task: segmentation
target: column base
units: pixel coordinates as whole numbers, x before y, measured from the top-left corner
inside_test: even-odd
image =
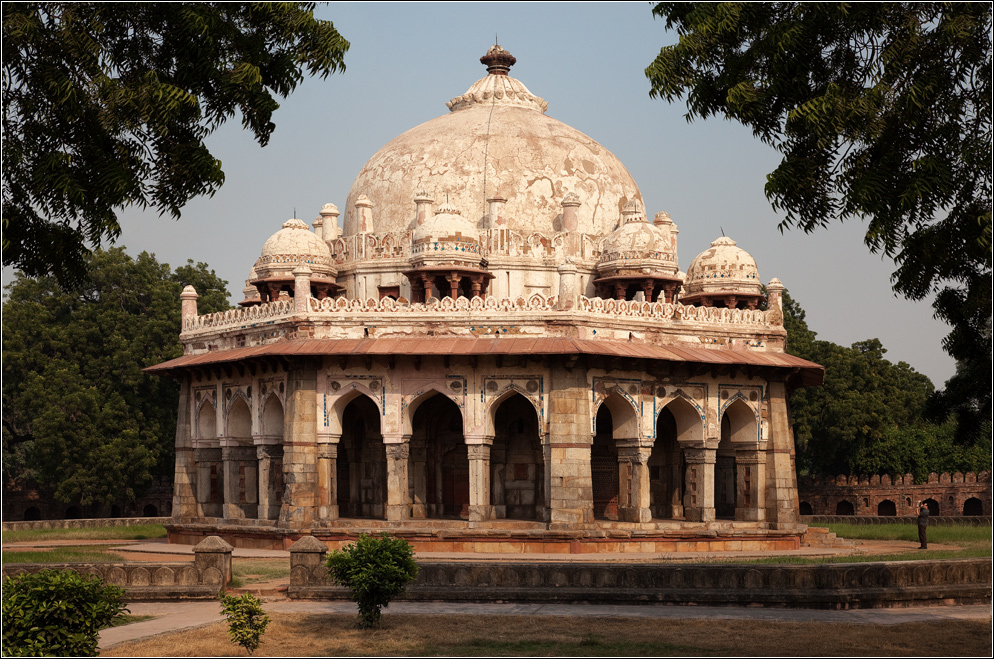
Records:
[[[411,507],[404,504],[398,505],[389,505],[385,506],[385,516],[387,521],[398,521],[410,519],[412,518],[412,514]]]
[[[318,509],[318,514],[320,519],[333,520],[338,519],[340,515],[339,507],[336,503],[335,505],[320,506]]]
[[[691,522],[710,522],[715,521],[716,517],[714,508],[685,508],[685,520]]]
[[[491,506],[487,505],[470,505],[468,513],[468,521],[474,522],[489,521],[491,518]]]
[[[623,508],[619,507],[618,512],[619,521],[627,522],[644,523],[651,521],[652,517],[651,510],[648,508]]]
[[[761,509],[750,508],[746,509],[735,509],[735,521],[765,521],[765,510]]]

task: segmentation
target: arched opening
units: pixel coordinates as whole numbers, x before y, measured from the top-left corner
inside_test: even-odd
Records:
[[[144,517],[158,517],[158,510],[156,506],[152,504],[146,504],[143,509],[143,513],[142,513]]]
[[[24,512],[24,521],[38,521],[41,519],[41,515],[40,510],[36,507],[32,506],[27,508]]]
[[[653,518],[664,519],[679,519],[683,517],[684,476],[685,468],[683,453],[677,440],[677,421],[668,407],[663,409],[657,420],[656,437],[648,462],[650,481],[650,508]]]
[[[81,519],[81,511],[79,507],[75,506],[71,506],[66,509],[65,514],[65,519]]]
[[[458,406],[446,396],[436,393],[430,393],[417,404],[411,423],[412,431],[409,458],[409,484],[412,502],[412,518],[456,518],[469,519],[469,467],[468,452],[463,434],[463,418]]]
[[[799,505],[799,515],[813,515],[812,508],[810,503],[806,501],[801,501]]]
[[[278,519],[281,507],[283,488],[283,467],[282,463],[283,453],[284,413],[283,405],[277,395],[271,394],[264,403],[262,417],[262,434],[259,440],[261,445],[257,446],[258,464],[258,519]]]
[[[386,472],[386,451],[381,435],[379,410],[373,401],[365,395],[360,395],[347,404],[342,414],[342,433],[338,448],[337,469],[337,502],[341,517],[384,519],[387,493]]]
[[[591,449],[591,465],[593,512],[595,519],[605,519],[615,521],[619,519],[619,503],[624,500],[628,500],[630,506],[633,498],[632,493],[623,499],[621,487],[632,487],[630,474],[625,484],[621,483],[618,445],[622,444],[631,446],[637,443],[639,435],[639,418],[629,400],[616,390],[609,394],[598,409],[595,419],[595,434]],[[626,467],[631,467],[631,463],[626,463]]]
[[[835,514],[841,516],[850,516],[854,515],[854,507],[852,503],[846,500],[841,500],[836,504]]]
[[[247,401],[238,395],[231,404],[228,411],[226,440],[228,444],[228,462],[225,466],[225,482],[231,479],[225,494],[226,516],[230,518],[244,517],[255,518],[258,513],[258,461],[252,437],[251,413]]]
[[[930,516],[938,516],[940,513],[940,508],[938,502],[932,498],[924,499],[924,502],[928,508]]]
[[[618,520],[619,483],[619,474],[617,449],[613,436],[613,419],[608,405],[602,404],[598,410],[595,423],[595,434],[591,450],[591,468],[594,518]]]
[[[120,506],[116,504],[111,504],[110,515],[111,518],[118,518],[122,517],[121,512]]]
[[[897,512],[895,502],[888,500],[882,500],[877,507],[877,516],[896,516]]]
[[[982,500],[975,497],[971,497],[964,502],[963,511],[963,516],[982,516],[984,513]]]
[[[200,515],[204,517],[222,517],[223,472],[221,458],[221,452],[217,437],[216,410],[210,397],[205,397],[197,411],[197,441],[196,445],[197,479],[196,492]]]
[[[520,393],[514,393],[500,403],[494,410],[494,440],[490,451],[491,474],[491,502],[494,518],[537,520],[544,517],[544,471],[542,447],[539,435],[538,416],[532,403]]]
[[[736,469],[735,450],[732,440],[732,427],[730,415],[726,414],[722,415],[721,430],[721,437],[717,448],[714,481],[714,492],[715,514],[716,518],[735,519],[736,495]]]

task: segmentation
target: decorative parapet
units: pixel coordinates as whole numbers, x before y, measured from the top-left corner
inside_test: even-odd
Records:
[[[412,254],[415,255],[424,253],[445,252],[455,252],[480,254],[480,244],[473,242],[437,241],[432,241],[414,245],[412,249]]]
[[[691,306],[661,302],[629,301],[579,296],[577,305],[572,311],[564,312],[557,308],[557,297],[534,294],[528,297],[504,298],[434,298],[425,303],[413,303],[398,301],[388,297],[380,299],[337,298],[309,299],[310,313],[333,313],[338,319],[347,314],[427,315],[449,312],[503,313],[520,311],[578,314],[588,314],[588,318],[638,318],[672,322],[687,321],[720,325],[754,325],[766,327],[779,327],[778,318],[772,311]],[[294,300],[280,300],[270,303],[195,317],[184,322],[183,331],[222,330],[268,324],[294,315]]]
[[[212,329],[223,329],[233,327],[250,326],[292,316],[294,312],[294,303],[292,299],[284,299],[240,309],[231,309],[221,312],[194,317],[186,320],[183,324],[183,331],[190,331]]]
[[[127,601],[171,599],[216,599],[231,580],[231,563],[232,547],[218,536],[208,536],[193,549],[195,556],[194,562],[158,563],[141,562],[127,563],[103,563],[25,564],[5,563],[3,567],[3,577],[12,577],[24,573],[34,573],[46,569],[71,570],[81,574],[93,574],[109,584],[124,588]]]

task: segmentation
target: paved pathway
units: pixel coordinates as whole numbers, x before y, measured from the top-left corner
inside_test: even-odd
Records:
[[[891,624],[954,619],[991,621],[991,606],[974,605],[879,609],[862,609],[843,611],[741,607],[718,607],[646,605],[549,604],[438,602],[398,602],[392,603],[384,614],[431,614],[585,616],[672,619],[714,619],[730,620],[743,619],[769,621],[808,622],[813,621],[862,624]],[[100,635],[100,648],[104,649],[122,642],[205,625],[221,620],[220,607],[216,601],[136,603],[129,606],[132,614],[160,616],[152,620],[104,630]],[[265,611],[272,613],[330,613],[355,614],[355,604],[350,602],[277,600],[264,602]]]

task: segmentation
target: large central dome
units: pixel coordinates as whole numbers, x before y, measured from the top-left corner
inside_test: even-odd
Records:
[[[466,93],[448,102],[451,113],[426,122],[398,136],[372,156],[356,177],[348,197],[343,230],[347,236],[358,232],[353,203],[364,193],[373,203],[373,224],[377,233],[412,230],[416,224],[415,195],[423,189],[438,203],[446,202],[462,211],[462,216],[480,228],[487,209],[487,198],[501,197],[507,200],[504,214],[512,231],[552,233],[561,230],[562,198],[571,191],[579,195],[578,232],[606,235],[617,226],[622,207],[630,200],[642,198],[637,185],[621,162],[599,143],[573,128],[544,114],[547,102],[531,94],[524,84],[506,74],[515,59],[496,45],[480,60],[489,67],[487,76],[473,84]]]

